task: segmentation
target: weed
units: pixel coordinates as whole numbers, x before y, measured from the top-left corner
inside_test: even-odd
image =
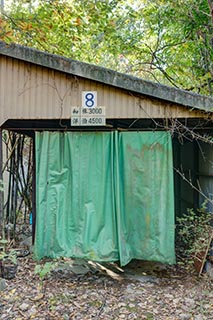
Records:
[[[44,280],[45,277],[49,274],[50,274],[51,271],[56,268],[57,262],[53,261],[51,262],[46,262],[42,265],[40,264],[36,265],[35,270],[34,269],[35,274],[38,274],[41,281]]]
[[[205,250],[209,240],[213,215],[207,211],[205,202],[198,210],[192,209],[187,209],[187,212],[182,215],[182,217],[177,218],[176,233],[176,251],[178,259],[180,264],[183,264],[188,267],[194,263],[194,257],[200,252]]]

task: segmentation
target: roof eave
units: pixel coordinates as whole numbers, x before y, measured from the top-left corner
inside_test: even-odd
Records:
[[[31,63],[77,76],[103,83],[139,94],[147,95],[147,96],[179,104],[186,107],[198,109],[207,112],[213,112],[213,98],[201,95],[191,92],[171,87],[145,80],[129,75],[117,72],[106,68],[74,60],[61,56],[55,55],[45,52],[40,51],[35,49],[15,44],[7,44],[0,41],[0,54]]]

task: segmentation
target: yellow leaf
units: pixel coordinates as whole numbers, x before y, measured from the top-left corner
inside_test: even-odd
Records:
[[[44,296],[44,295],[45,294],[41,293],[36,296],[32,298],[29,299],[33,301],[38,301],[42,299]]]
[[[10,292],[10,294],[14,294],[16,291],[15,287],[14,290],[13,288]]]

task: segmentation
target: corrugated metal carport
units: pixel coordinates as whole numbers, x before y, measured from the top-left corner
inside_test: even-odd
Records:
[[[208,164],[202,165],[203,154],[201,150],[199,140],[205,133],[208,137],[212,135],[212,113],[213,99],[193,93],[165,86],[115,72],[111,70],[38,51],[33,49],[17,45],[10,45],[0,42],[0,120],[1,130],[10,130],[25,133],[34,138],[35,132],[48,131],[73,132],[106,132],[118,131],[122,132],[131,131],[137,132],[142,131],[169,131],[173,139],[174,167],[181,171],[186,177],[190,171],[189,177],[194,185],[201,174],[212,172],[205,167],[211,167],[211,159],[208,159]],[[81,106],[81,95],[83,91],[97,91],[98,105],[106,107],[106,126],[96,127],[74,127],[70,125],[71,113],[71,106]],[[175,207],[178,214],[190,207],[198,205],[200,201],[199,195],[190,185],[183,181],[181,176],[175,173]],[[211,175],[207,174],[203,182],[205,187],[208,183]],[[212,146],[203,142],[207,150]],[[2,167],[2,152],[0,152],[0,162]],[[1,198],[1,217],[3,208],[3,202]],[[33,212],[35,219],[35,204]],[[212,151],[205,152],[211,155]],[[35,197],[35,187],[33,193]]]

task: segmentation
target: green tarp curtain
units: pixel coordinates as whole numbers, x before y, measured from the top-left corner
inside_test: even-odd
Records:
[[[46,256],[54,258],[63,256],[89,259],[99,261],[120,261],[121,265],[126,265],[132,258],[170,263],[175,263],[174,244],[174,204],[172,154],[172,146],[170,134],[166,132],[70,132],[63,133],[54,132],[36,132],[36,215],[35,256],[39,259]]]

